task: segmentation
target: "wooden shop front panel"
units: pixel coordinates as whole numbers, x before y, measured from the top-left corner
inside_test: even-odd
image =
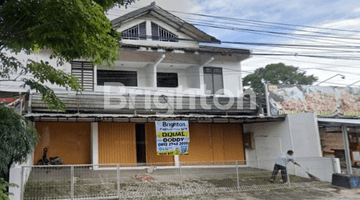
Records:
[[[135,123],[101,123],[101,121],[98,125],[98,145],[99,163],[102,164],[114,163],[118,163],[122,166],[136,166],[137,161],[136,160],[136,144],[135,127]]]
[[[194,123],[189,125],[190,129],[189,155],[180,155],[180,162],[186,165],[191,165],[220,164],[234,164],[235,159],[239,161],[239,164],[243,164],[245,162],[242,162],[245,158],[242,137],[242,129],[241,124],[198,124]]]
[[[43,148],[47,147],[48,151],[47,156],[50,157],[54,157],[59,156],[63,160],[63,164],[91,164],[91,143],[90,141],[91,127],[90,123],[70,123],[48,122],[36,122],[35,126],[37,130],[40,135],[40,139],[35,149],[34,156],[34,165],[42,156]]]

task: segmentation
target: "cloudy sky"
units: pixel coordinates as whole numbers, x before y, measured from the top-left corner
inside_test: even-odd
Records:
[[[288,65],[296,66],[310,74],[317,76],[320,82],[335,75],[335,77],[321,85],[328,85],[345,86],[360,80],[360,58],[359,54],[360,42],[360,0],[269,0],[265,1],[261,0],[155,0],[157,5],[169,11],[190,23],[196,24],[196,27],[225,42],[268,43],[299,45],[309,45],[298,48],[285,46],[279,47],[267,46],[243,45],[223,43],[222,46],[251,49],[254,54],[251,58],[242,63],[244,75],[268,64],[282,62]],[[113,9],[108,12],[108,18],[113,19],[126,13],[150,4],[153,0],[140,0],[126,8]],[[282,56],[266,56],[262,54],[282,54]],[[208,15],[214,17],[205,17],[188,13]],[[335,74],[342,74],[347,78],[343,79]],[[360,82],[354,85],[360,87]]]

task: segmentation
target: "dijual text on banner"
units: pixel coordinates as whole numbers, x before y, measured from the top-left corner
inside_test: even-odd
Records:
[[[156,121],[156,139],[157,155],[175,155],[188,154],[188,147],[190,139],[189,138],[189,125],[188,121]]]

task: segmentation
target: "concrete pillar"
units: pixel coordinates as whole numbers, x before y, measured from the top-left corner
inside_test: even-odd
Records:
[[[238,79],[239,83],[239,87],[237,96],[240,97],[243,92],[243,86],[242,79],[242,75],[241,62],[239,62],[239,73],[238,77],[239,81]]]
[[[97,64],[96,66],[95,64],[93,73],[94,79],[94,84],[93,82],[94,86],[94,90],[97,85]]]
[[[347,130],[347,126],[344,126],[343,124],[342,129],[342,133],[344,145],[345,153],[346,162],[347,170],[347,174],[352,174],[352,170],[351,161],[350,152],[348,136]]]
[[[20,187],[9,187],[9,192],[12,193],[14,194],[12,195],[10,195],[9,198],[11,200],[21,200],[21,191],[23,188],[21,184],[21,178],[22,174],[21,172],[22,168],[20,167],[12,167],[10,170],[10,175],[9,180],[10,178],[9,182],[15,184],[19,186]]]
[[[98,122],[92,122],[91,125],[91,156],[92,164],[96,165],[99,164],[98,157]]]
[[[157,87],[157,68],[158,64],[160,64],[165,58],[166,57],[165,54],[163,54],[151,65],[147,66],[146,70],[145,68],[147,83],[147,87]]]
[[[152,36],[151,24],[151,20],[146,20],[146,32],[147,38],[148,36],[150,37],[146,39],[148,40],[152,40],[152,38],[150,36]]]
[[[179,155],[174,155],[174,162],[176,167],[179,167],[180,164]]]
[[[333,163],[334,173],[341,173],[341,169],[340,162],[339,158],[332,158]]]

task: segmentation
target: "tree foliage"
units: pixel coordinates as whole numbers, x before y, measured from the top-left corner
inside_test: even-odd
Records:
[[[12,108],[0,104],[0,154],[1,152],[0,161],[0,171],[7,171],[11,163],[16,162],[20,163],[26,160],[28,154],[31,153],[38,140],[39,136],[35,128],[36,127],[29,126],[27,119],[23,116],[17,114]]]
[[[77,91],[82,89],[78,83],[77,78],[64,72],[57,67],[76,59],[88,59],[94,64],[102,65],[104,63],[111,67],[118,57],[120,34],[113,29],[110,20],[106,17],[104,12],[115,6],[126,6],[135,0],[6,0],[0,2],[0,62],[2,66],[0,73],[0,81],[21,81],[32,89],[41,93],[43,101],[49,104],[50,109],[65,109],[64,105],[56,96],[53,90],[46,85],[50,83]],[[29,126],[25,118],[15,113],[12,109],[0,105],[0,172],[8,171],[12,162],[23,162],[36,144],[38,135],[34,127]],[[43,50],[48,50],[52,51],[50,58],[56,60],[57,66],[53,66],[45,61],[28,60],[23,63],[11,54],[23,52],[29,54],[39,52]],[[10,186],[5,182],[0,182],[0,198],[3,194],[3,186]],[[26,74],[32,74],[32,78],[21,78]],[[6,182],[8,177],[2,174]]]
[[[306,72],[301,72],[298,67],[290,66],[283,63],[279,63],[275,64],[269,64],[264,67],[266,68],[259,68],[255,70],[255,72],[244,77],[243,82],[243,86],[250,86],[256,93],[260,93],[264,94],[265,90],[264,87],[264,83],[269,84],[295,84],[310,85],[314,82],[318,80],[317,78],[312,75],[305,75]]]
[[[57,60],[57,65],[61,66],[65,62],[69,62],[75,59],[87,58],[94,64],[102,65],[104,62],[109,66],[113,65],[114,61],[118,58],[120,34],[113,29],[110,21],[103,12],[115,6],[125,6],[134,1],[132,0],[35,0],[5,0],[0,3],[0,61],[3,65],[4,70],[0,73],[0,77],[4,78],[11,79],[13,74],[21,74],[34,73],[38,76],[30,79],[23,79],[24,83],[42,94],[43,100],[56,109],[64,109],[64,105],[49,88],[44,83],[48,82],[75,90],[80,92],[81,88],[74,76],[63,73],[47,63],[43,61],[36,62],[30,59],[25,63],[20,62],[14,57],[8,55],[9,50],[16,53],[22,52],[31,53],[40,51],[44,49],[48,49],[52,52],[50,58]]]
[[[2,178],[0,176],[0,199],[3,200],[7,200],[10,198],[7,196],[12,195],[14,194],[8,192],[7,189],[7,187],[18,187],[18,186],[14,184],[10,184]]]

